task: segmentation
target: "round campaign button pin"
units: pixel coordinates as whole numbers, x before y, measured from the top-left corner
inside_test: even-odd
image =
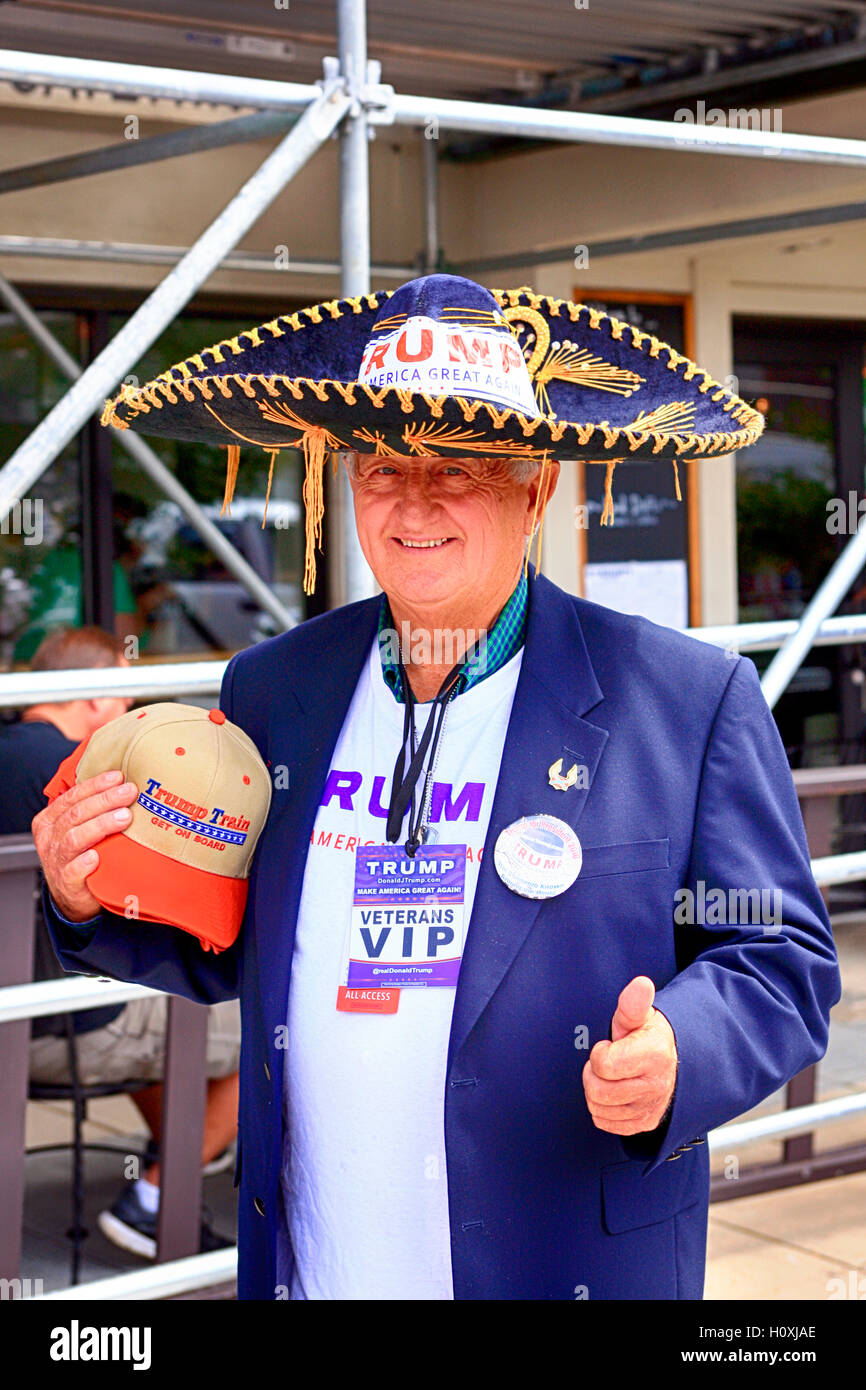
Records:
[[[503,829],[497,840],[494,851],[494,863],[499,876],[508,887],[522,896],[534,899],[544,899],[561,894],[575,882],[582,865],[582,852],[578,837],[567,823],[550,815],[540,814],[522,818]]]

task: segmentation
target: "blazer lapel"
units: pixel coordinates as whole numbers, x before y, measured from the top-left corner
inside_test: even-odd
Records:
[[[500,880],[493,862],[493,848],[502,829],[526,815],[551,814],[577,828],[609,733],[581,717],[602,700],[572,600],[539,575],[530,580],[531,596],[523,661],[511,713],[456,993],[449,1048],[449,1067],[528,936],[543,902],[516,895]],[[549,768],[562,756],[564,775],[577,763],[579,780],[564,792],[550,785]]]
[[[257,849],[250,895],[255,905],[254,919],[265,1022],[285,1021],[293,945],[307,853],[333,752],[377,627],[380,596],[340,610],[334,621],[312,625],[308,635],[309,651],[293,650],[291,675],[272,707],[279,710],[267,733],[271,766],[286,765],[288,788],[274,796],[274,803]]]

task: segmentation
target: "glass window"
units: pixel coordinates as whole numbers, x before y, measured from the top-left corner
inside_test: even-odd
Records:
[[[115,516],[115,555],[122,572],[129,633],[138,636],[141,657],[163,657],[188,653],[227,654],[273,634],[278,626],[211,552],[177,504],[165,498],[153,481],[122,448],[117,433],[113,432],[113,477]],[[243,447],[230,518],[221,516],[227,459],[226,448],[144,435],[147,443],[184,486],[207,518],[221,530],[299,623],[304,616],[303,575],[303,525],[301,513],[302,460],[298,450],[284,450],[276,460],[266,518],[265,505],[270,458],[252,446]],[[233,336],[250,325],[249,319],[190,317],[174,322],[129,374],[143,383],[209,344]],[[112,315],[110,331],[115,334],[125,320]]]
[[[74,438],[0,524],[0,664],[4,667],[28,661],[47,632],[56,626],[80,624],[82,618],[81,529],[81,494],[78,440]],[[0,458],[8,459],[64,394],[69,382],[12,314],[0,314]],[[72,356],[80,360],[79,320],[73,312],[42,312],[41,319]]]
[[[737,455],[737,489],[739,621],[798,618],[836,558],[836,544],[827,527],[827,502],[837,493],[834,427],[834,385],[831,365],[760,365],[750,361],[739,365],[739,392],[766,416],[767,430],[758,442]]]

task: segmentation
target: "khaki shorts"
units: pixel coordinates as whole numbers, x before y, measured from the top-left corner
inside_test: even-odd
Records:
[[[163,1080],[168,997],[163,995],[130,1001],[115,1020],[103,1027],[76,1036],[79,1077],[84,1085],[119,1083],[132,1080],[159,1082]],[[239,1066],[241,1026],[239,1000],[229,1000],[208,1007],[206,1074],[209,1079],[225,1077],[237,1071]],[[70,1084],[71,1078],[67,1038],[47,1036],[30,1041],[29,1077],[34,1082]]]

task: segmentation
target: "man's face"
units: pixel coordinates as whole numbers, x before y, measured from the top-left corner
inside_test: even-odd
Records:
[[[472,458],[418,458],[357,455],[353,487],[356,522],[361,546],[374,575],[390,599],[409,607],[429,603],[482,608],[515,582],[533,520],[540,474],[526,484],[515,481],[509,461]],[[547,496],[553,493],[559,465],[552,462],[547,473]]]

